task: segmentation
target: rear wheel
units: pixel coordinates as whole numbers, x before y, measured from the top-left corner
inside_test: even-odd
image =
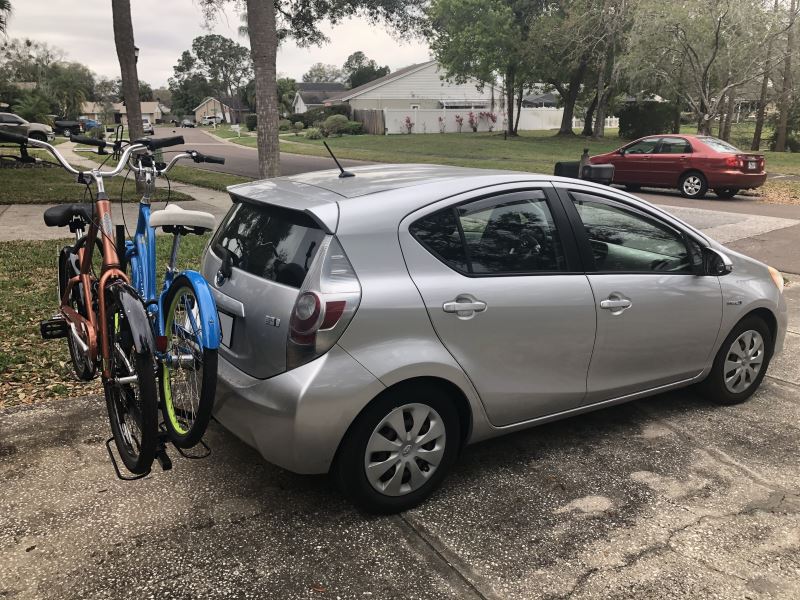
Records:
[[[626,191],[634,193],[640,191],[641,189],[641,185],[637,184],[625,184],[625,187]]]
[[[199,309],[199,305],[192,283],[185,277],[177,277],[164,300],[165,311],[164,318],[167,347],[159,369],[163,419],[172,442],[182,448],[192,447],[200,441],[209,423],[215,397],[218,359],[217,350],[203,347],[203,323]]]
[[[87,352],[82,351],[75,340],[71,331],[69,331],[66,338],[75,375],[79,380],[86,381],[92,380],[96,375],[96,366],[90,359]],[[59,253],[59,303],[63,299],[69,280],[79,273],[79,268],[77,254],[73,246],[64,246]],[[83,317],[88,317],[84,296],[83,285],[79,283],[72,287],[67,302],[70,307]],[[81,246],[85,238],[79,242]]]
[[[691,171],[682,176],[679,183],[679,191],[684,197],[692,199],[700,199],[704,197],[708,189],[707,181],[703,174],[697,171]]]
[[[732,198],[739,192],[739,188],[715,188],[714,192],[716,196],[722,199],[728,199]]]
[[[711,400],[720,404],[729,405],[737,404],[745,401],[757,390],[765,375],[771,359],[773,344],[771,332],[763,320],[754,316],[743,319],[731,332],[723,343],[715,359],[711,372],[702,385],[705,393]]]
[[[367,407],[352,425],[338,453],[333,473],[340,489],[354,504],[369,512],[388,514],[410,509],[420,503],[439,486],[456,458],[460,443],[460,424],[457,412],[450,398],[437,388],[428,386],[402,386],[389,391]]]
[[[108,341],[110,350],[109,367],[111,378],[103,382],[111,428],[118,452],[128,470],[135,474],[142,474],[148,472],[155,457],[158,433],[157,391],[155,377],[154,358],[150,351],[137,352],[134,341],[139,332],[134,330],[118,294],[127,293],[109,288],[106,292],[106,318]],[[143,323],[147,321],[147,316],[142,314]]]

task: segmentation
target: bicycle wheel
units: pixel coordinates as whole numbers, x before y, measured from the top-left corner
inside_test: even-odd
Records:
[[[134,323],[148,323],[144,308],[133,292],[124,287],[112,285],[106,290],[106,319],[110,350],[109,367],[112,377],[103,383],[112,432],[117,449],[127,469],[136,475],[148,472],[155,457],[158,434],[157,392],[155,379],[154,358],[150,350],[138,352],[133,341],[143,334],[137,330],[127,311],[140,309],[141,313]],[[131,297],[123,305],[122,294],[127,294]]]
[[[69,279],[81,273],[77,249],[84,245],[86,238],[84,237],[74,246],[64,246],[59,253],[59,300],[63,298]],[[77,378],[83,381],[91,381],[96,375],[96,365],[89,358],[88,354],[82,351],[76,343],[70,331],[66,337],[74,372]],[[83,285],[79,283],[73,287],[68,299],[69,306],[83,317],[89,317],[85,305]],[[102,246],[98,244],[96,249],[102,257]]]
[[[196,294],[190,280],[182,276],[175,279],[164,300],[165,312],[164,317],[167,348],[159,370],[163,420],[172,442],[178,447],[189,448],[197,444],[205,432],[211,416],[216,388],[218,358],[216,349],[205,348],[202,343],[202,321]]]

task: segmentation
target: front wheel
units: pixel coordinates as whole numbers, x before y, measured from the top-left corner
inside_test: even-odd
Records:
[[[167,347],[162,357],[159,373],[163,420],[172,442],[180,448],[190,448],[200,441],[208,425],[211,415],[216,391],[218,350],[204,347],[203,321],[198,300],[194,288],[187,277],[177,277],[165,297],[164,330],[167,341]]]
[[[135,341],[145,334],[137,330],[138,323],[148,323],[144,308],[133,294],[124,289],[115,291],[112,287],[106,290],[106,322],[109,350],[108,366],[111,376],[103,382],[111,428],[117,449],[127,469],[135,474],[143,474],[148,472],[155,457],[158,434],[157,392],[155,379],[154,358],[150,349],[137,350]],[[123,304],[122,294],[131,293],[132,301]],[[130,310],[140,310],[138,317],[132,321]]]
[[[408,385],[390,390],[367,407],[352,425],[338,453],[333,473],[342,492],[359,507],[369,512],[387,514],[403,511],[416,506],[438,487],[457,456],[460,444],[460,419],[451,398],[436,387]]]
[[[697,171],[691,171],[682,176],[679,183],[679,190],[682,196],[692,199],[702,199],[707,194],[708,186],[706,179],[703,174]]]

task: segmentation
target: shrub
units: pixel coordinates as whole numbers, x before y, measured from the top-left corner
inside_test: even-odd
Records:
[[[360,135],[364,133],[363,124],[357,121],[348,121],[346,128],[342,132],[349,135]]]
[[[280,119],[279,122],[279,130],[282,131],[288,131],[292,126],[292,122],[288,119]]]
[[[303,113],[293,113],[287,117],[293,122],[302,121],[305,127],[309,127],[313,126],[315,122],[324,122],[330,115],[340,114],[345,116],[349,115],[349,107],[346,105],[335,105],[335,106],[316,108]]]
[[[323,126],[323,130],[326,131],[328,135],[341,135],[343,131],[347,128],[349,121],[345,115],[339,114],[332,115],[325,119]]]
[[[648,102],[628,104],[619,111],[619,138],[634,139],[650,135],[671,132],[675,116],[675,107],[672,103]]]
[[[305,131],[305,136],[307,139],[316,140],[322,139],[323,135],[322,136],[322,131],[318,128],[313,127],[309,128]]]
[[[299,135],[299,132],[303,130],[305,126],[303,122],[301,121],[296,121],[292,126],[293,129],[295,133],[295,135]]]
[[[245,118],[245,125],[249,131],[253,131],[257,129],[257,114],[247,114]]]

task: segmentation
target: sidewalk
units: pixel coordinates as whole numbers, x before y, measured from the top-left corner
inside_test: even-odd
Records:
[[[13,205],[0,205],[0,241],[60,239],[71,236],[67,228],[52,228],[45,226],[41,215],[53,204],[17,204]],[[193,197],[194,201],[174,202],[183,208],[211,212],[219,221],[226,213],[231,204],[230,198],[227,193],[197,186],[173,181],[170,188]],[[125,203],[122,215],[119,202],[112,198],[112,214],[116,223],[127,222],[129,230],[135,226],[139,206],[135,203]],[[75,144],[66,141],[57,148],[72,165],[92,169],[98,164],[74,151]],[[153,202],[153,210],[164,208],[165,202]],[[158,188],[167,188],[166,182],[159,179]],[[81,200],[76,195],[76,201]]]

